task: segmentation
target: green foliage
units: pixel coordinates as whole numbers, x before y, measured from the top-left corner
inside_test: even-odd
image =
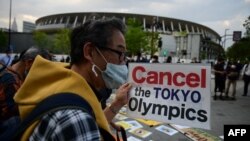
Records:
[[[204,60],[205,59],[207,58],[206,52],[205,51],[201,51],[200,55],[200,59]]]
[[[245,37],[250,37],[250,17],[249,15],[248,19],[246,19],[243,25],[246,29],[245,35],[247,36]]]
[[[7,44],[7,38],[4,32],[0,30],[0,50],[2,51],[6,48]]]
[[[147,35],[142,29],[142,27],[140,23],[136,20],[132,19],[128,19],[127,24],[127,31],[125,37],[126,38],[127,50],[132,54],[137,54],[137,53],[142,51],[145,52],[150,51],[150,44],[149,39]]]
[[[151,56],[155,55],[153,54],[158,51],[158,47],[159,33],[155,32],[147,32],[147,38],[150,42],[150,46],[149,47],[151,55]]]
[[[69,54],[70,50],[70,38],[69,40],[70,30],[68,29],[62,29],[57,33],[53,35],[47,35],[46,33],[39,31],[34,32],[33,34],[33,38],[35,42],[36,45],[41,48],[47,49],[54,53],[67,54]]]
[[[237,42],[230,47],[228,48],[227,52],[227,56],[229,59],[236,60],[240,60],[244,61],[246,58],[250,57],[250,39],[249,37],[247,38],[243,38],[238,42]]]
[[[50,39],[46,33],[38,31],[35,31],[33,34],[33,38],[35,42],[36,45],[41,48],[47,49],[51,49],[52,47],[52,40],[50,40]]]
[[[64,54],[69,54],[70,52],[70,30],[68,29],[63,29],[61,30],[56,34],[54,39],[53,41],[54,45],[54,49],[59,51]]]

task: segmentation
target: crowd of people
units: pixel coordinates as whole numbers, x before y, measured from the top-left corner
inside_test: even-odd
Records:
[[[213,70],[215,75],[215,79],[214,96],[213,95],[214,100],[217,100],[218,97],[221,100],[236,100],[236,90],[237,82],[239,79],[243,79],[244,83],[244,90],[242,96],[246,96],[248,91],[248,87],[250,79],[250,71],[249,67],[250,59],[244,63],[228,61],[227,64],[223,58],[219,58],[218,57],[217,62],[214,66]],[[230,87],[232,89],[232,93],[230,96],[229,93]]]
[[[128,74],[127,62],[142,62],[159,63],[158,56],[154,56],[148,61],[140,52],[135,60],[127,60],[126,56],[125,29],[124,23],[120,19],[113,18],[104,20],[86,21],[83,25],[73,29],[70,40],[71,44],[71,48],[70,57],[65,60],[58,62],[52,61],[52,56],[49,51],[35,47],[25,50],[13,61],[9,56],[9,51],[6,52],[6,56],[0,64],[1,69],[0,90],[0,108],[1,112],[0,119],[0,130],[1,134],[25,119],[38,105],[48,98],[66,92],[72,95],[76,95],[85,100],[93,112],[93,115],[83,110],[72,108],[65,108],[50,112],[42,116],[38,122],[34,122],[26,129],[21,137],[21,140],[114,140],[109,124],[119,131],[119,126],[112,124],[112,120],[118,112],[128,101],[128,93],[132,86],[132,84],[126,82]],[[250,73],[250,69],[249,65],[241,66],[235,63],[231,64],[229,62],[226,69],[222,59],[219,58],[214,67],[215,79],[215,91],[214,99],[217,100],[217,92],[220,92],[219,99],[224,99],[223,94],[225,92],[225,98],[229,97],[229,89],[231,84],[233,88],[232,100],[235,100],[235,94],[236,83],[239,78],[240,70],[244,75],[244,80],[245,84],[243,97],[247,95]],[[112,92],[112,89],[117,89],[115,98],[108,107],[106,101]],[[173,61],[170,55],[165,62],[170,63]],[[226,77],[229,80],[225,88]],[[192,63],[197,63],[195,59]]]

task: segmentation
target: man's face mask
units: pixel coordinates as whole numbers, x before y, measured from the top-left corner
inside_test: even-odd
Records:
[[[106,68],[103,72],[98,66],[96,66],[93,62],[92,70],[95,75],[98,76],[98,75],[95,71],[95,66],[99,70],[101,71],[102,77],[104,81],[106,87],[110,89],[116,89],[120,86],[126,82],[128,75],[128,69],[126,65],[120,65],[109,63],[107,61],[98,48],[96,48],[99,53],[105,61],[107,63]]]

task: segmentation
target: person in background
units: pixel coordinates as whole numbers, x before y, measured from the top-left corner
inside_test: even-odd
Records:
[[[65,62],[65,57],[64,59],[63,55],[60,61],[61,62]]]
[[[172,57],[170,56],[168,56],[166,60],[166,63],[172,63]]]
[[[45,58],[50,60],[50,53],[46,50],[41,49],[34,47],[32,47],[26,50],[25,50],[21,53],[19,58],[16,62],[16,63],[11,66],[6,67],[5,69],[0,72],[0,132],[2,133],[10,128],[14,125],[19,121],[19,114],[17,106],[13,99],[15,94],[20,87],[24,81],[32,65],[34,60],[37,55],[40,55]]]
[[[249,57],[248,61],[244,66],[242,70],[242,74],[244,83],[244,91],[242,96],[247,96],[249,83],[250,83],[250,57]]]
[[[195,57],[193,58],[192,59],[191,63],[198,63],[197,58]]]
[[[232,64],[228,67],[226,71],[227,71],[227,76],[228,80],[227,82],[225,95],[225,99],[236,100],[236,96],[235,98],[236,92],[236,86],[239,74],[238,73],[236,66],[236,64],[232,63],[234,64]],[[232,84],[232,97],[228,98],[230,97],[228,95],[231,84]]]
[[[63,64],[59,62],[51,62],[41,58],[42,57],[37,57],[24,83],[17,93],[14,98],[18,104],[21,117],[23,119],[43,100],[50,96],[60,93],[65,92],[71,93],[73,95],[77,95],[86,100],[91,107],[95,117],[94,119],[89,113],[82,110],[76,109],[62,109],[45,115],[37,122],[32,124],[25,132],[22,137],[22,140],[80,140],[84,141],[95,140],[95,141],[104,140],[105,135],[101,136],[100,128],[108,132],[105,133],[111,133],[109,126],[109,124],[117,113],[128,101],[128,92],[132,86],[130,83],[126,83],[128,73],[128,69],[125,63],[126,44],[124,35],[125,33],[125,25],[122,20],[114,18],[110,19],[94,20],[87,21],[82,25],[74,29],[73,29],[70,40],[71,44],[71,52],[70,54],[71,60],[70,64]],[[99,91],[100,91],[106,88],[111,89],[115,89],[119,88],[119,91],[110,105],[103,110],[100,102],[103,96]],[[42,73],[37,74],[37,70],[41,71]],[[36,75],[36,79],[32,78]]]
[[[244,66],[244,64],[242,64],[242,63],[239,59],[236,64],[236,68],[238,73],[238,80],[240,78],[241,72]]]
[[[139,52],[139,54],[138,52],[136,58],[135,62],[140,62],[145,63],[149,62],[144,53]]]
[[[1,59],[0,57],[0,62],[2,65],[9,66],[11,65],[13,59],[11,55],[12,54],[12,50],[11,49],[7,49],[5,53],[6,53],[5,56],[4,55]]]
[[[217,61],[217,62],[214,66],[215,81],[214,96],[214,100],[218,99],[217,98],[217,92],[220,92],[220,99],[223,100],[223,94],[225,89],[226,73],[225,69],[224,68],[224,60],[222,58],[218,58]]]
[[[132,55],[130,54],[128,54],[126,58],[126,64],[128,67],[129,63],[135,62],[135,61]]]
[[[66,63],[70,63],[70,56],[67,56],[65,60]]]
[[[157,54],[156,56],[155,54],[150,61],[150,63],[159,63],[158,58]]]

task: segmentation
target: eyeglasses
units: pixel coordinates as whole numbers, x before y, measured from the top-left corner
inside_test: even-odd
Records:
[[[120,61],[124,61],[126,57],[126,52],[124,52],[118,51],[108,47],[104,48],[101,49],[106,50],[116,53],[117,55],[118,53],[119,59]]]

